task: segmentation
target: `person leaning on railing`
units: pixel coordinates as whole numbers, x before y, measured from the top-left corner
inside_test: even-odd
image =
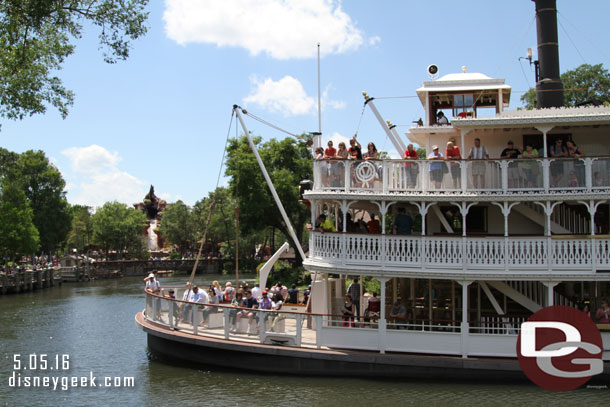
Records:
[[[525,161],[521,163],[521,168],[523,171],[528,188],[529,187],[535,187],[538,174],[538,164],[531,162]],[[526,144],[525,149],[522,153],[522,158],[530,159],[534,159],[539,157],[538,149],[533,148],[532,144]]]

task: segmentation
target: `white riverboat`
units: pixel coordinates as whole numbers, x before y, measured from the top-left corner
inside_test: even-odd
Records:
[[[408,130],[408,141],[430,148],[453,139],[462,152],[467,152],[477,137],[489,152],[490,160],[388,160],[373,161],[339,160],[314,161],[314,187],[303,195],[310,202],[312,225],[323,212],[333,219],[338,232],[311,231],[305,267],[313,276],[310,313],[302,307],[283,308],[280,324],[232,322],[232,307],[225,305],[208,306],[205,324],[201,307],[149,294],[146,311],[137,317],[138,323],[149,335],[149,348],[168,358],[225,366],[247,360],[252,369],[311,374],[378,375],[421,377],[522,377],[515,355],[520,324],[531,314],[548,305],[588,305],[593,317],[602,300],[610,296],[610,195],[610,106],[506,111],[511,91],[502,79],[493,79],[482,74],[461,72],[425,82],[418,91],[427,121]],[[345,327],[341,317],[348,280],[355,277],[376,279],[380,285],[380,312]],[[587,155],[579,158],[547,158],[548,145],[558,138],[575,141]],[[381,219],[381,234],[348,233],[348,215],[357,220],[366,213]],[[518,145],[531,144],[540,151],[540,158],[497,159],[509,140]],[[403,209],[416,221],[412,234],[394,235],[386,222]],[[406,309],[407,319],[398,322],[389,317],[390,308],[398,300]],[[601,324],[607,375],[610,358],[610,332]],[[456,117],[448,124],[437,125],[434,120],[440,108]],[[187,320],[176,318],[186,305],[196,309]],[[475,101],[465,115],[456,100]],[[443,165],[441,180],[433,179],[433,164]],[[270,365],[260,362],[272,356],[282,363]],[[472,170],[484,176],[476,186]],[[482,114],[481,109],[496,109],[493,116]],[[368,301],[363,297],[359,300],[364,312]],[[266,318],[267,311],[259,311],[259,321]]]
[[[312,276],[310,307],[284,306],[281,311],[255,310],[252,318],[234,319],[237,308],[227,305],[195,304],[147,292],[146,310],[136,315],[136,322],[148,335],[149,350],[161,357],[200,364],[279,373],[465,379],[525,379],[517,360],[516,346],[521,323],[547,305],[587,306],[602,335],[604,371],[597,379],[610,377],[610,325],[596,319],[596,311],[610,295],[610,107],[549,108],[529,110],[508,110],[512,89],[504,80],[465,70],[426,81],[416,90],[423,107],[423,118],[402,137],[391,124],[386,125],[369,95],[364,98],[400,155],[406,150],[406,141],[426,148],[429,154],[436,144],[444,155],[449,140],[461,150],[461,159],[316,160],[313,164],[314,174],[313,187],[302,195],[310,205],[312,226],[323,213],[338,232],[315,228],[309,234],[309,253],[305,255],[299,243],[295,244]],[[557,54],[555,0],[536,0],[540,60],[537,95],[543,106],[563,106]],[[347,283],[356,277],[379,282],[378,302],[373,307],[361,289],[358,300],[364,317],[343,321]],[[380,220],[379,233],[357,233],[349,220],[367,220],[373,215]],[[293,230],[251,139],[251,146],[289,230]],[[580,154],[560,158],[550,151],[562,151],[558,141],[577,143]],[[413,219],[413,228],[394,229],[392,225],[399,213]],[[530,153],[501,158],[510,140],[519,150],[529,146]],[[465,160],[477,138],[487,151]],[[392,305],[404,306],[404,317],[393,318]],[[234,106],[246,136],[250,137],[241,114],[246,111]],[[439,110],[452,120],[437,122]],[[314,135],[314,147],[321,146],[321,135]]]

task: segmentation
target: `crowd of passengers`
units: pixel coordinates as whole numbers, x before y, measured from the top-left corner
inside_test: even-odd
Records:
[[[230,282],[225,283],[224,290],[218,281],[213,281],[206,290],[187,281],[181,300],[201,304],[202,316],[201,326],[207,324],[209,315],[214,312],[218,312],[219,308],[208,306],[221,304],[229,305],[235,308],[230,310],[229,317],[232,332],[236,331],[242,318],[248,319],[248,327],[252,321],[256,321],[257,327],[260,322],[260,316],[256,310],[264,310],[271,311],[263,313],[263,319],[269,323],[270,329],[274,329],[281,317],[279,313],[283,304],[307,304],[310,296],[311,285],[301,293],[295,283],[289,289],[279,281],[269,288],[261,288],[258,282],[252,287],[245,281],[237,288]],[[177,299],[175,290],[171,287],[165,292],[156,276],[155,270],[144,279],[146,291],[171,299]],[[177,322],[192,323],[192,315],[193,305],[180,303],[173,312]],[[157,314],[153,319],[159,319],[161,307],[157,307]]]
[[[334,148],[332,140],[328,142],[328,148],[317,147],[315,160],[379,160],[379,153],[374,143],[368,143],[366,152],[362,153],[361,145],[357,140],[357,134],[349,141],[351,147],[347,149],[344,142],[340,142],[338,150]],[[403,155],[404,160],[415,160],[424,159],[436,161],[442,160],[453,161],[463,159],[461,152],[453,137],[448,140],[444,155],[438,145],[432,145],[432,151],[425,157],[419,157],[413,144],[409,144]],[[485,178],[486,164],[481,160],[489,160],[490,156],[486,147],[482,145],[480,138],[475,138],[474,143],[465,159],[482,161],[473,163],[472,168],[473,183],[475,188],[485,188]],[[577,159],[585,156],[584,152],[578,147],[574,141],[557,138],[548,150],[548,158],[570,158]],[[455,161],[448,166],[439,162],[429,166],[431,180],[435,188],[440,188],[445,173],[450,172],[453,182],[453,188],[458,188],[460,180],[460,165]],[[519,179],[518,169],[515,165],[509,169],[509,187],[517,187],[521,181],[521,185],[529,187],[535,186],[538,174],[538,167],[528,163],[520,163],[523,180]],[[500,159],[532,159],[542,157],[541,153],[531,144],[526,144],[524,150],[516,146],[513,141],[508,141],[506,148],[501,152]],[[585,169],[583,162],[577,162],[569,173],[566,182],[568,187],[575,187],[584,186]],[[331,186],[339,186],[342,176],[341,168],[331,163],[322,175]],[[405,163],[405,169],[408,188],[415,188],[419,171],[419,165]],[[555,161],[550,164],[552,185],[558,185],[564,176],[564,164],[559,161]],[[604,175],[596,171],[593,175],[593,186],[606,186]]]

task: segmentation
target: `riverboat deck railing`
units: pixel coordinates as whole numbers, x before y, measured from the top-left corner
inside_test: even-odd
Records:
[[[534,191],[544,193],[570,193],[597,192],[610,189],[610,156],[575,158],[504,159],[498,160],[372,160],[366,161],[344,160],[318,160],[314,162],[314,192],[327,191],[354,193],[370,192],[387,194],[406,193],[490,193],[517,194]]]
[[[310,261],[322,263],[334,267],[366,266],[375,269],[407,269],[411,268],[419,270],[449,269],[455,272],[476,270],[491,271],[532,272],[536,271],[559,272],[563,271],[593,273],[599,269],[610,270],[610,238],[589,236],[581,238],[559,239],[546,236],[538,237],[467,237],[363,234],[319,232],[310,232]]]

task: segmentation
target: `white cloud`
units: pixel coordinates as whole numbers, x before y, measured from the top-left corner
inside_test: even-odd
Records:
[[[316,107],[316,103],[313,98],[307,95],[300,81],[290,76],[285,76],[278,81],[274,81],[270,78],[261,80],[253,76],[250,79],[255,88],[244,100],[245,104],[251,103],[256,104],[267,110],[274,112],[279,112],[286,116],[290,116],[307,114],[313,111]]]
[[[134,176],[116,167],[121,160],[118,152],[110,152],[103,147],[96,145],[85,147],[72,147],[61,152],[70,162],[70,170],[65,172],[67,184],[68,198],[71,203],[76,204],[88,205],[94,207],[102,206],[106,202],[115,200],[129,205],[141,201],[147,191],[146,183]]]
[[[242,100],[246,105],[250,104],[255,104],[271,112],[278,112],[287,117],[292,116],[308,114],[312,114],[317,112],[317,102],[313,97],[308,96],[303,86],[299,80],[288,75],[277,81],[267,78],[262,80],[253,75],[250,80],[254,88],[248,96]],[[322,95],[322,108],[330,107],[336,109],[341,109],[345,107],[345,102],[328,99],[328,93],[331,86],[327,86]]]
[[[247,49],[252,55],[266,54],[276,59],[312,58],[317,55],[317,43],[321,44],[320,51],[322,55],[342,53],[358,49],[365,41],[363,32],[356,27],[350,16],[342,10],[340,1],[331,0],[175,0],[167,0],[163,17],[167,36],[181,45],[192,43],[207,43],[219,46],[240,47]]]
[[[333,133],[330,139],[331,140],[333,141],[333,146],[337,149],[340,142],[346,143],[345,144],[348,149],[349,147],[349,142],[350,138],[344,136],[337,132],[333,132]],[[328,141],[326,141],[323,145],[323,146],[327,146]]]
[[[95,173],[104,168],[112,168],[116,166],[120,160],[117,152],[112,153],[100,146],[94,144],[87,147],[73,147],[61,152],[70,159],[73,169],[80,173]]]

